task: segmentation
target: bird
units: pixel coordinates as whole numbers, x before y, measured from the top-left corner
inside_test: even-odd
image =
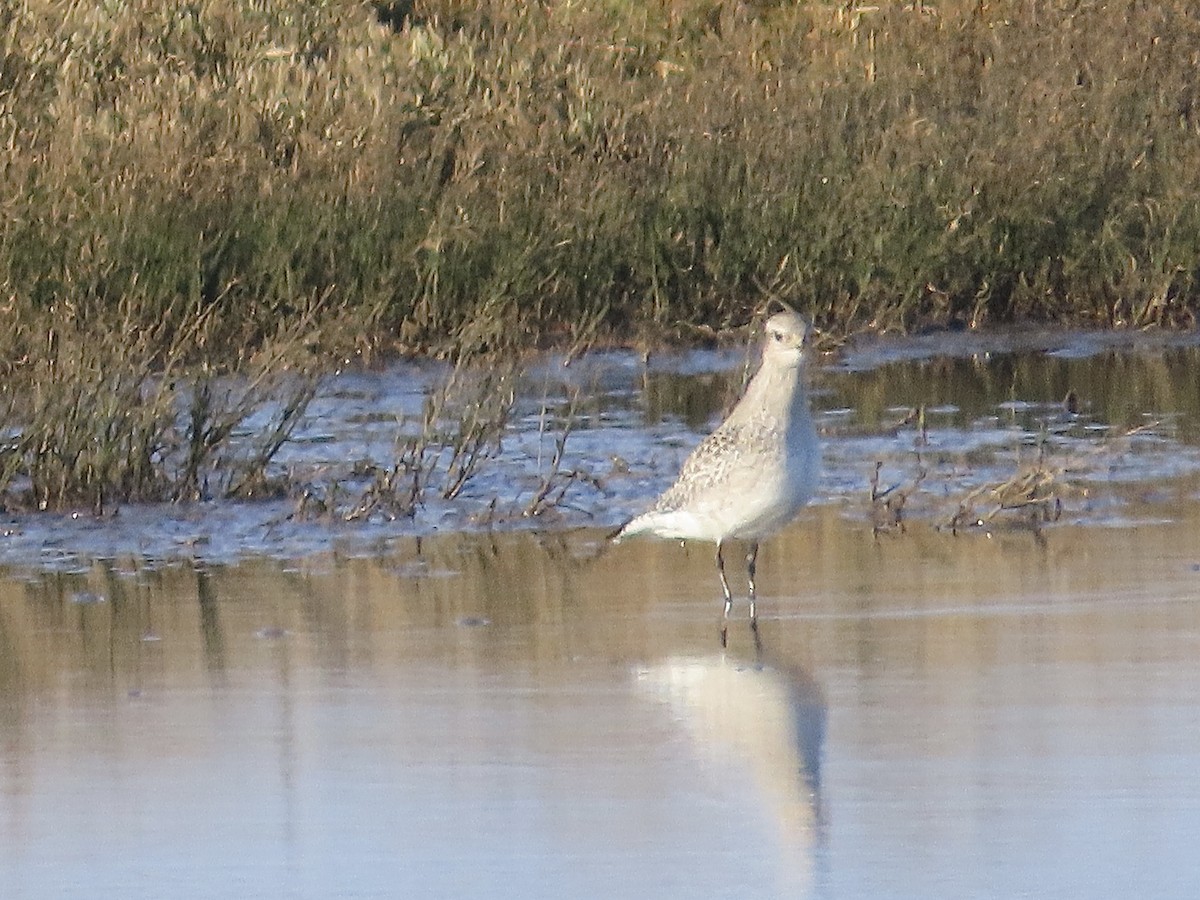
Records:
[[[720,639],[725,647],[733,599],[725,571],[723,548],[728,540],[748,541],[749,624],[757,639],[756,567],[759,544],[789,523],[814,494],[820,463],[820,448],[809,403],[804,372],[812,329],[808,320],[788,307],[767,319],[760,365],[731,413],[686,458],[674,483],[645,511],[633,517],[609,536],[615,543],[637,535],[716,543],[715,559],[724,600]]]

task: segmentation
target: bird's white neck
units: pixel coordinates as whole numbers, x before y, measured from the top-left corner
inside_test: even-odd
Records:
[[[811,418],[808,406],[807,393],[804,382],[804,365],[774,365],[764,364],[751,380],[744,395],[730,416],[731,421],[748,421],[763,416],[771,417],[786,428],[802,427]]]

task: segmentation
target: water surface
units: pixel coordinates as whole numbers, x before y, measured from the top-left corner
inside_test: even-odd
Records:
[[[730,350],[653,355],[648,361],[631,352],[601,352],[570,363],[549,355],[526,366],[499,446],[489,446],[472,477],[451,501],[440,496],[447,452],[414,514],[343,521],[376,472],[393,468],[405,441],[421,431],[422,404],[447,373],[431,363],[397,363],[379,371],[347,371],[325,379],[303,426],[278,456],[273,473],[294,485],[291,496],[271,503],[221,501],[173,506],[126,506],[99,520],[82,510],[59,515],[0,515],[0,563],[75,572],[94,559],[136,556],[161,562],[182,559],[228,564],[251,556],[290,560],[325,551],[373,555],[398,538],[444,532],[616,527],[669,485],[686,455],[735,400],[747,372],[748,353]],[[1011,479],[1040,461],[1054,475],[1068,521],[1079,524],[1110,524],[1171,516],[1170,507],[1196,499],[1195,484],[1200,475],[1200,333],[1067,333],[940,334],[918,339],[879,341],[814,358],[810,366],[812,404],[824,446],[824,466],[816,502],[838,504],[854,519],[870,518],[869,481],[878,463],[880,487],[913,488],[906,510],[912,520],[945,526],[968,495]],[[312,512],[297,499],[310,492],[330,502],[331,513]],[[548,481],[553,502],[534,502]],[[456,408],[451,402],[445,427],[454,432]],[[567,430],[559,465],[554,465],[556,445]],[[467,386],[462,403],[478,397]]]
[[[632,543],[594,557],[599,534],[461,536],[407,543],[382,556],[140,570],[133,560],[79,574],[11,577],[0,583],[0,879],[6,897],[425,896],[1017,896],[1190,896],[1200,884],[1200,564],[1195,517],[1136,528],[1058,529],[1041,544],[1028,534],[950,536],[929,531],[880,540],[826,507],[762,550],[761,651],[740,621],[724,654],[715,639],[719,606],[709,555],[662,542]]]
[[[432,503],[411,521],[352,523],[291,518],[289,502],[127,508],[114,518],[11,516],[0,547],[0,897],[903,897],[1196,897],[1200,882],[1200,400],[1196,343],[1163,339],[1114,347],[1101,338],[1045,336],[990,348],[952,337],[936,352],[919,344],[883,345],[817,365],[812,390],[827,460],[818,504],[760,552],[760,641],[739,617],[725,652],[716,640],[720,605],[710,548],[646,540],[605,549],[604,532],[658,490],[738,388],[742,356],[723,352],[642,362],[622,354],[531,372],[503,457],[491,461],[459,505]],[[421,383],[398,370],[331,383],[289,465],[335,466],[361,453],[386,455],[402,422],[380,414],[388,405],[420,407]],[[1019,514],[953,533],[944,522],[966,493],[1012,476],[1037,453],[1052,461],[1064,487],[1062,515],[1035,528]],[[471,517],[481,508],[524,505],[546,464],[547,421],[575,417],[568,463],[601,482],[573,485],[557,514],[484,527]],[[902,528],[878,532],[867,481],[877,462],[886,483],[910,484],[918,467],[928,470]],[[587,402],[555,406],[546,398],[588,384]],[[924,406],[924,433],[907,414]]]

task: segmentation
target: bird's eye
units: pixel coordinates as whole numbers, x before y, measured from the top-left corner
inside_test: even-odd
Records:
[[[777,331],[772,333],[773,339],[777,342],[782,342],[784,337],[782,332]]]

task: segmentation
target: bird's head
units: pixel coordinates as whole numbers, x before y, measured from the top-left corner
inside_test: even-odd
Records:
[[[796,366],[803,360],[804,354],[812,329],[810,324],[804,317],[790,309],[771,315],[765,325],[765,343],[763,353],[763,362],[779,366]]]

